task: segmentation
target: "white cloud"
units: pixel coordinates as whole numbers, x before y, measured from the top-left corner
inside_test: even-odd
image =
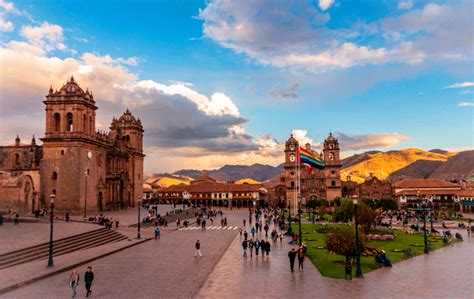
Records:
[[[293,129],[292,132],[293,137],[297,140],[300,145],[300,146],[304,146],[308,143],[313,146],[319,145],[314,142],[314,140],[309,137],[308,134],[307,130],[299,129]]]
[[[411,9],[413,6],[414,5],[413,0],[403,0],[399,1],[398,5],[398,9]]]
[[[325,10],[329,9],[329,7],[333,5],[335,1],[336,0],[319,0],[318,3],[319,1],[319,6],[321,10],[325,11]]]
[[[2,17],[4,16],[0,16],[0,31],[6,32],[13,31],[14,29],[13,23],[9,21],[7,21]]]
[[[203,20],[203,36],[211,39],[221,46],[246,55],[252,60],[261,64],[284,68],[299,69],[317,72],[355,67],[360,65],[396,63],[403,64],[417,64],[429,61],[435,62],[444,61],[460,61],[473,59],[471,40],[472,15],[469,3],[463,2],[446,5],[428,3],[419,9],[407,11],[394,17],[377,20],[369,24],[358,20],[347,28],[330,28],[326,25],[330,18],[329,13],[321,13],[314,7],[314,3],[301,1],[287,2],[276,1],[270,2],[251,0],[245,6],[230,0],[217,0],[209,2],[199,14],[199,18]],[[401,1],[399,7],[407,9],[413,5],[413,1]],[[335,1],[319,1],[323,8],[329,7]]]
[[[459,92],[459,94],[464,95],[472,94],[474,92],[471,90],[463,90]]]
[[[467,81],[463,82],[455,83],[446,87],[447,88],[459,88],[472,87],[474,86],[474,82]]]
[[[350,136],[346,134],[342,133],[338,133],[336,137],[337,137],[341,145],[341,148],[346,151],[349,150],[359,150],[378,149],[382,148],[391,147],[409,139],[408,136],[402,135],[398,133],[382,133],[374,134],[354,135]]]
[[[8,12],[14,10],[14,6],[12,2],[7,2],[3,0],[0,0],[0,9],[1,7],[4,11]]]
[[[174,83],[170,85],[166,85],[155,82],[151,80],[143,80],[138,82],[134,86],[130,86],[132,91],[137,87],[147,90],[155,90],[160,91],[168,95],[179,95],[184,97],[196,104],[199,109],[209,115],[230,115],[236,117],[240,117],[239,110],[229,97],[222,93],[218,92],[212,94],[210,98],[193,90],[187,85],[180,83]]]
[[[461,102],[457,105],[460,107],[474,107],[474,102]]]
[[[3,32],[10,32],[14,30],[14,26],[12,22],[5,20],[5,16],[10,13],[15,13],[16,11],[12,2],[7,2],[3,0],[0,0],[0,31]]]
[[[40,26],[24,26],[21,31],[21,35],[31,44],[41,48],[48,52],[54,50],[59,50],[63,51],[67,49],[64,43],[63,30],[61,26],[55,24],[51,24],[47,22],[43,22]]]

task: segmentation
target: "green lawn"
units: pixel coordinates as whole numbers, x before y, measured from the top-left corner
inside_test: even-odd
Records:
[[[302,224],[303,241],[308,247],[307,256],[319,270],[323,276],[340,279],[344,279],[344,256],[329,253],[325,248],[325,234],[315,232],[315,229],[323,225]],[[418,255],[423,254],[424,246],[423,248],[424,240],[422,234],[404,234],[396,230],[393,230],[396,236],[395,240],[389,241],[368,241],[366,247],[376,248],[385,250],[386,254],[392,262],[392,264],[398,263],[406,258],[404,252],[394,252],[393,249],[397,249],[402,250],[410,248]],[[361,256],[361,264],[362,272],[367,273],[376,269],[375,261],[373,256]],[[431,245],[433,250],[443,247],[443,240],[430,237]],[[353,267],[353,276],[355,276],[355,267]],[[293,226],[294,231],[297,231],[297,226]],[[341,264],[336,264],[335,261],[341,261]],[[413,245],[417,244],[421,246]]]

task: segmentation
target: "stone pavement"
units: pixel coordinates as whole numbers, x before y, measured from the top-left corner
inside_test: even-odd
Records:
[[[107,298],[188,298],[195,294],[238,233],[238,230],[224,230],[196,230],[176,231],[163,235],[160,240],[152,240],[129,249],[109,256],[91,263],[96,278],[92,289],[94,297]],[[62,273],[55,276],[22,288],[3,294],[1,298],[25,298],[29,297],[46,298],[65,298],[71,295],[68,285],[68,273]],[[241,223],[243,217],[248,214],[241,212],[230,213],[224,212],[228,219],[229,225]],[[195,243],[197,239],[201,240],[203,257],[198,259],[193,257]],[[80,285],[78,294],[81,298],[85,293],[84,287]],[[79,270],[82,276],[86,266],[85,265]]]
[[[50,237],[50,224],[47,220],[34,223],[21,223],[15,226],[12,222],[4,223],[0,228],[0,254],[48,242]],[[55,240],[78,234],[97,229],[99,228],[98,226],[82,223],[58,221],[55,220],[53,238]]]
[[[429,254],[416,257],[397,264],[392,269],[382,269],[366,274],[364,279],[348,281],[323,278],[306,258],[304,272],[290,272],[287,254],[290,247],[284,240],[283,244],[272,242],[272,251],[269,257],[256,257],[244,259],[242,255],[241,240],[237,230],[199,230],[168,231],[160,240],[152,240],[96,261],[91,264],[96,275],[93,287],[93,296],[101,298],[187,298],[191,297],[206,298],[385,298],[474,298],[474,290],[472,280],[474,272],[473,256],[474,248],[474,238],[467,240],[464,230],[465,241]],[[63,273],[47,279],[2,295],[2,298],[64,298],[71,295],[67,285],[69,273]],[[229,220],[229,226],[237,226],[242,224],[242,219],[248,215],[246,212],[225,212]],[[193,257],[194,245],[196,239],[201,239],[203,256],[200,260]],[[79,298],[85,294],[83,283],[79,288]],[[85,265],[79,270],[83,274]]]
[[[305,259],[305,271],[290,272],[287,254],[291,246],[286,242],[274,244],[269,258],[243,258],[239,237],[235,240],[222,260],[215,268],[197,294],[197,298],[352,298],[474,298],[474,286],[473,282],[474,272],[474,238],[468,239],[464,233],[465,241],[459,244],[438,250],[429,254],[416,257],[397,264],[391,269],[385,268],[366,274],[364,279],[348,281],[338,280],[322,277],[319,272],[311,263],[309,259]]]

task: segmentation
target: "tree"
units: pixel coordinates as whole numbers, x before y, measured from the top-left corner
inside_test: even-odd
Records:
[[[337,222],[347,222],[351,220],[353,216],[353,205],[352,200],[347,198],[343,198],[340,202],[340,205],[335,208],[334,215],[334,221]]]
[[[373,199],[362,199],[362,203],[371,208],[371,209],[375,209],[376,208],[376,204]]]
[[[319,215],[321,220],[323,220],[324,216],[325,215],[327,210],[327,206],[326,205],[323,205],[319,206]]]
[[[331,252],[341,255],[345,256],[346,261],[346,265],[351,265],[351,258],[355,256],[356,243],[355,240],[355,233],[351,228],[347,227],[348,228],[336,228],[326,235],[326,249]],[[365,245],[361,238],[359,244],[362,253],[365,249]]]
[[[383,208],[381,209],[385,211],[392,210],[398,210],[398,204],[396,200],[392,199],[382,199],[377,203],[376,207],[379,208]]]
[[[376,223],[375,218],[376,220],[376,212],[368,206],[364,204],[362,204],[358,206],[358,223],[363,229],[365,234],[367,235],[370,231],[372,227],[375,227]]]
[[[306,206],[306,208],[312,209],[310,208],[316,208],[318,205],[318,200],[314,199],[309,199],[311,200],[307,201]]]

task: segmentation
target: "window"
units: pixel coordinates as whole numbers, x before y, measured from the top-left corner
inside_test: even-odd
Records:
[[[61,150],[61,155],[64,155],[64,150]]]
[[[15,156],[15,165],[18,165],[16,166],[20,165],[20,154],[16,153]]]
[[[57,172],[53,172],[52,175],[52,180],[57,180]]]
[[[331,174],[334,175],[337,173],[333,170],[332,172],[331,170]]]
[[[89,126],[90,134],[91,134],[95,133],[93,131],[93,124],[92,117],[89,117]]]
[[[71,132],[73,131],[73,114],[69,112],[68,114],[67,112],[67,122],[66,131]]]
[[[295,185],[294,181],[291,182],[291,187],[294,187]]]
[[[86,133],[87,131],[86,125],[87,123],[87,117],[85,113],[83,116],[83,132]]]
[[[336,181],[332,180],[334,181],[331,181],[331,186],[334,187],[336,186]]]
[[[53,120],[54,126],[54,130],[55,132],[59,132],[60,130],[60,115],[59,113],[55,113],[54,116],[54,122]]]

